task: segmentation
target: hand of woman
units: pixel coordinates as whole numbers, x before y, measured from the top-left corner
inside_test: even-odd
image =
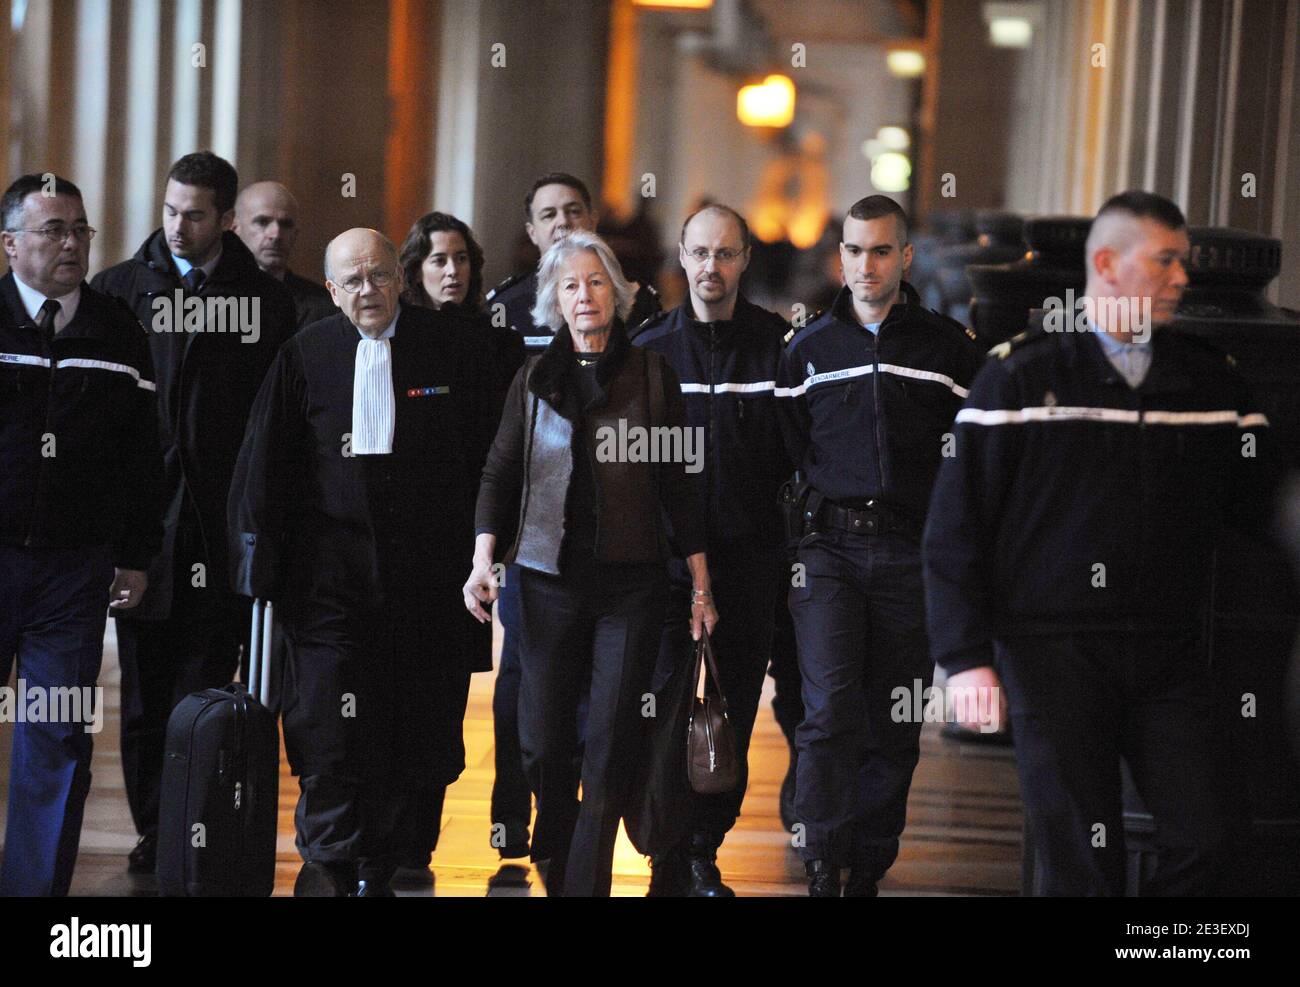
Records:
[[[702,626],[712,636],[719,617],[718,613],[710,597],[703,599],[697,599],[692,602],[691,611],[691,625],[692,639],[696,641],[700,640]]]
[[[463,589],[463,597],[466,608],[480,623],[490,622],[492,616],[483,608],[482,603],[495,602],[500,594],[495,570],[490,560],[476,560],[471,573]]]

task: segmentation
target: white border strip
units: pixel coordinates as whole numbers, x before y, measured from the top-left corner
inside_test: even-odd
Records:
[[[77,367],[88,369],[96,369],[126,374],[134,379],[140,388],[150,391],[156,391],[156,383],[142,378],[139,371],[129,365],[85,358],[69,358],[57,361],[54,368]],[[0,353],[0,363],[7,363],[46,367],[50,367],[50,360],[31,354]]]
[[[874,373],[875,365],[865,365],[809,376],[802,384],[792,388],[775,387],[775,395],[779,397],[796,397],[804,394],[810,389],[822,383],[854,378]],[[956,383],[952,378],[943,374],[890,364],[882,363],[879,366],[880,371],[904,377],[938,383],[943,385],[959,397],[966,398],[970,392]]]
[[[715,393],[730,393],[755,394],[776,391],[775,381],[760,381],[747,383],[723,383],[710,385],[705,383],[684,383],[680,384],[682,393],[709,393],[710,389]]]

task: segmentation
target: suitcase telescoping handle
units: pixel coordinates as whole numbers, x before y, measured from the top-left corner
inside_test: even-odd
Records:
[[[248,691],[264,706],[270,706],[270,683],[273,677],[271,668],[274,639],[274,621],[273,602],[255,598],[252,609]]]

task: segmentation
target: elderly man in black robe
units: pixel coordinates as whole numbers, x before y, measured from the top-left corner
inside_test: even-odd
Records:
[[[459,601],[458,564],[473,547],[473,515],[478,479],[497,422],[489,373],[471,327],[452,314],[398,304],[403,275],[394,246],[376,230],[352,229],[333,239],[326,251],[327,285],[340,312],[303,330],[281,349],[253,408],[229,497],[237,591],[274,601],[289,644],[284,691],[285,746],[301,789],[296,815],[297,845],[305,862],[294,889],[298,896],[385,896],[400,853],[429,801],[425,788],[453,782],[464,766],[462,726],[475,650],[468,646],[474,623]]]

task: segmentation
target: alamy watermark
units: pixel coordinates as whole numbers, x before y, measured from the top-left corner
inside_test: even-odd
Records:
[[[1149,340],[1152,329],[1152,302],[1150,297],[1108,297],[1076,296],[1073,289],[1066,289],[1065,298],[1050,296],[1044,299],[1043,329],[1047,332],[1088,332],[1095,325],[1113,333],[1128,332],[1137,343]],[[1074,313],[1072,318],[1067,312]]]
[[[100,686],[70,687],[53,687],[29,686],[25,679],[19,677],[16,687],[0,686],[0,722],[15,723],[81,723],[86,734],[100,733],[103,727],[103,690]]]
[[[659,463],[685,463],[685,472],[694,474],[702,471],[704,451],[704,427],[652,426],[629,425],[626,419],[619,419],[617,427],[606,425],[597,429],[596,436],[597,441],[596,458],[598,462]]]
[[[196,296],[178,288],[170,295],[157,295],[152,300],[152,330],[157,333],[237,333],[243,336],[241,343],[256,343],[260,337],[260,296]]]
[[[925,687],[922,680],[918,678],[909,686],[897,686],[891,692],[891,718],[895,723],[953,722],[978,725],[979,733],[996,733],[1001,729],[1002,719],[1001,690],[996,687],[965,686]]]

